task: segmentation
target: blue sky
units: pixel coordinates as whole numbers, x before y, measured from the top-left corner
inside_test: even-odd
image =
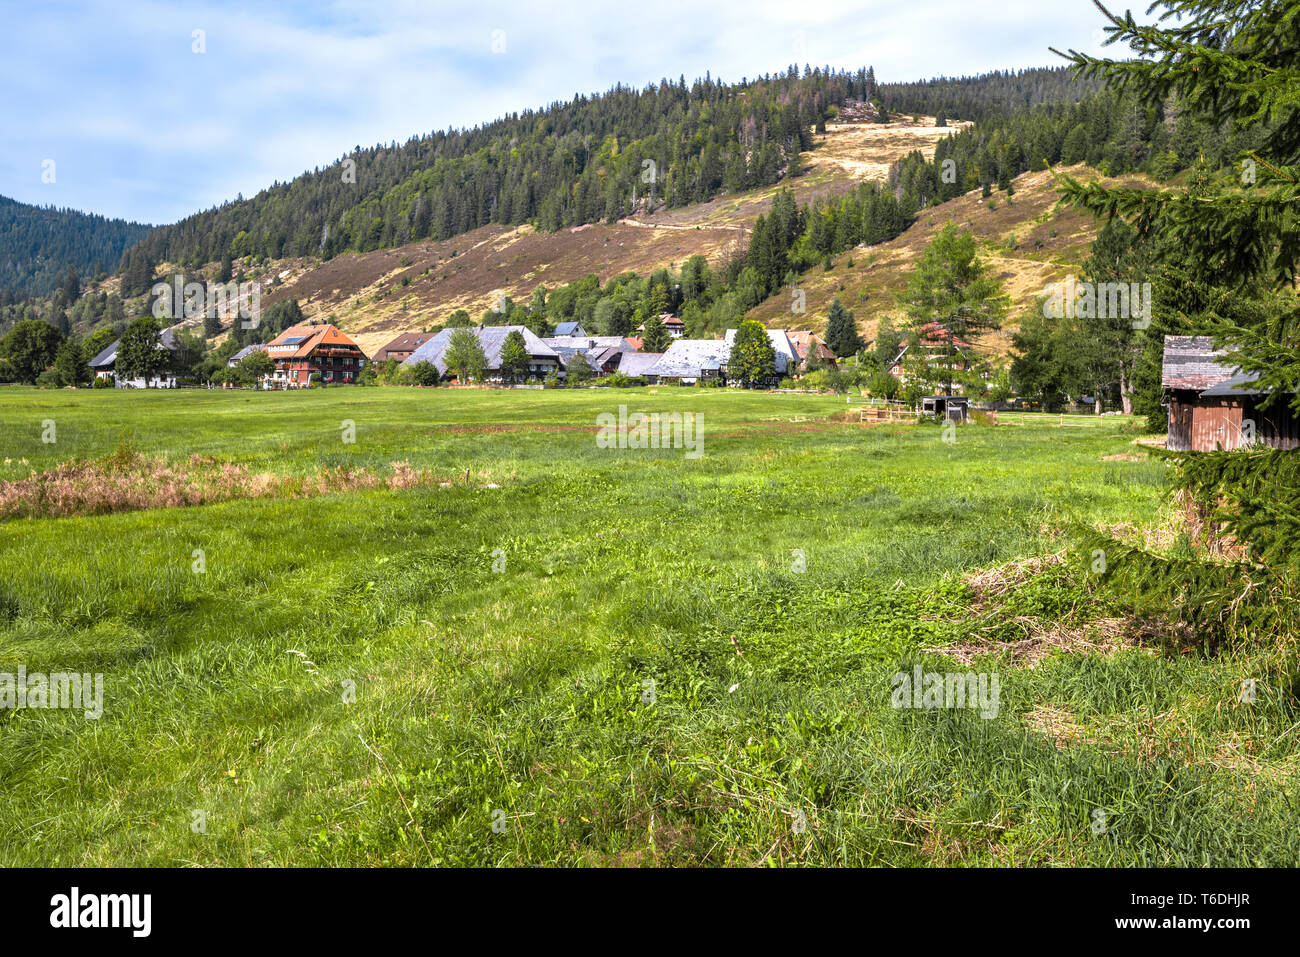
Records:
[[[602,90],[618,82],[637,86],[684,74],[689,81],[707,71],[728,81],[782,69],[792,62],[850,68],[873,64],[878,80],[906,80],[1050,64],[1049,45],[1099,52],[1101,17],[1088,0],[814,0],[603,2],[561,0],[557,3],[323,0],[319,2],[103,2],[0,0],[5,26],[0,38],[0,121],[6,144],[0,152],[0,193],[28,203],[50,204],[162,224],[332,162],[355,146],[403,140],[434,129],[475,125],[508,112]],[[199,30],[205,52],[194,52]]]

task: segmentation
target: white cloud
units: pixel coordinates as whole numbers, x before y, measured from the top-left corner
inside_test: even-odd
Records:
[[[667,76],[752,77],[803,62],[853,69],[873,64],[880,80],[907,80],[1055,63],[1048,45],[1096,48],[1098,15],[1087,0],[1074,0],[1044,19],[1039,0],[1003,0],[995,10],[963,0],[830,0],[801,4],[780,0],[705,5],[676,0],[647,5],[574,0],[558,6],[485,0],[472,4],[402,0],[281,5],[205,0],[180,6],[150,0],[124,4],[27,5],[9,16],[0,80],[7,92],[0,107],[8,148],[0,158],[0,192],[28,202],[49,202],[156,222],[168,221],[333,161],[355,146],[397,140],[449,126],[473,126],[502,114],[605,89],[619,81],[637,87]],[[56,186],[40,184],[40,160],[63,156]],[[192,30],[205,30],[207,53],[190,53]],[[505,31],[506,53],[491,51],[492,30]]]

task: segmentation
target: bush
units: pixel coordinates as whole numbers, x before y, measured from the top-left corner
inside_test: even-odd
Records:
[[[437,386],[440,376],[437,368],[433,363],[426,361],[421,361],[409,366],[409,375],[411,384],[422,386]]]
[[[622,388],[647,385],[645,377],[632,377],[616,371],[608,375],[604,380],[604,384],[616,388]]]

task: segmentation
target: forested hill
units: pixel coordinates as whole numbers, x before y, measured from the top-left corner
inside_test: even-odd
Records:
[[[873,95],[874,78],[867,69],[851,73],[791,68],[785,73],[730,85],[713,79],[667,81],[639,90],[620,85],[606,92],[509,115],[473,130],[434,132],[398,145],[357,148],[332,165],[154,231],[133,253],[151,261],[193,264],[249,255],[280,257],[374,250],[425,238],[444,239],[490,223],[511,225],[534,221],[544,230],[626,216],[654,190],[654,202],[677,206],[704,201],[720,192],[776,183],[797,154],[811,145],[812,129],[824,121],[829,106]]]
[[[0,196],[0,292],[19,298],[49,294],[66,276],[70,267],[83,276],[116,269],[125,250],[148,234],[152,226],[65,209],[30,205]]]
[[[878,84],[879,98],[890,111],[954,117],[979,123],[992,118],[1005,116],[1043,105],[1075,103],[1103,87],[1101,81],[1073,76],[1068,66],[1023,69],[1018,71],[996,71],[969,77],[953,78],[943,77],[922,81]]]

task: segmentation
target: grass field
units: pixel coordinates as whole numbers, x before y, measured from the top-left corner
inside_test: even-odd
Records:
[[[1143,529],[1177,549],[1163,466],[1137,453],[1121,419],[1086,428],[962,426],[949,444],[935,426],[860,427],[832,397],[685,389],[568,392],[339,389],[296,394],[55,392],[0,389],[0,482],[124,450],[181,463],[196,453],[291,477],[359,466],[382,474],[401,461],[438,479],[420,486],[69,517],[0,520],[0,671],[104,673],[104,715],[96,721],[70,710],[0,710],[0,862],[9,865],[1277,865],[1297,862],[1295,662],[1273,650],[1198,653],[1161,641],[1158,623],[1130,622],[1093,591],[1086,557],[1065,551],[1071,522]],[[596,416],[629,409],[703,414],[703,452],[597,448]],[[891,707],[892,674],[925,671],[995,673],[1001,686],[996,717],[968,709]],[[1261,680],[1254,704],[1239,701],[1245,678]]]

